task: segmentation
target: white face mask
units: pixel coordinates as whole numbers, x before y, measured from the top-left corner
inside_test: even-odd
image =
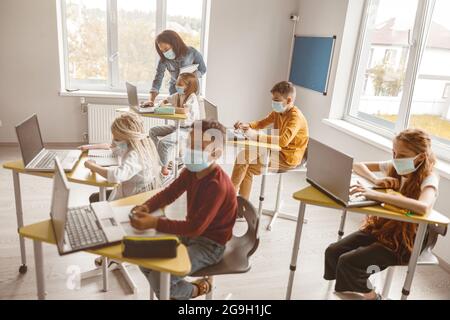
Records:
[[[421,166],[423,162],[421,163],[416,167],[415,165],[415,161],[419,156],[418,154],[416,157],[406,158],[397,159],[393,159],[393,164],[394,168],[399,175],[402,176],[407,175],[414,172]]]

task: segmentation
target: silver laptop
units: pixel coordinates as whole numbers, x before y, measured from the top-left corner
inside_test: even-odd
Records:
[[[80,150],[49,150],[44,148],[44,146],[38,121],[37,115],[36,114],[16,126],[16,131],[24,165],[26,170],[33,171],[44,171],[53,172],[54,168],[54,160],[57,155],[61,160],[62,166],[65,171],[70,171],[74,168],[82,153]]]
[[[57,244],[59,254],[62,255],[82,250],[91,249],[100,247],[120,242],[125,234],[125,232],[121,225],[116,220],[113,209],[108,202],[100,202],[81,207],[69,208],[68,205],[70,191],[68,185],[67,179],[58,158],[54,160],[55,171],[51,210],[50,215]]]
[[[354,175],[352,176],[353,158],[332,148],[313,139],[309,139],[308,152],[307,181],[312,185],[346,207],[363,207],[377,205],[378,202],[366,199],[363,195],[350,195],[350,188],[356,181],[368,187],[375,187],[373,184],[369,186],[369,182],[360,177]]]
[[[156,107],[141,107],[142,104],[140,103],[138,98],[137,87],[132,84],[128,82],[126,82],[127,94],[128,98],[128,102],[131,109],[138,113],[152,113],[155,111]]]

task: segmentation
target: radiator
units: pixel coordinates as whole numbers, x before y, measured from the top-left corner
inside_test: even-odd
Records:
[[[88,104],[88,140],[90,144],[97,143],[106,143],[112,141],[112,138],[110,126],[119,114],[115,109],[123,108],[123,105],[114,105],[92,104]],[[164,120],[148,118],[143,117],[144,125],[146,132],[148,132],[152,126],[161,125],[165,124]]]

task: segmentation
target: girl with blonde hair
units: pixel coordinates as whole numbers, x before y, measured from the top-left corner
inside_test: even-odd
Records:
[[[133,113],[124,113],[116,119],[111,126],[111,130],[113,138],[112,144],[87,145],[80,147],[83,151],[94,149],[111,149],[115,155],[119,158],[119,166],[111,167],[103,167],[98,165],[93,161],[86,161],[85,166],[93,172],[98,174],[105,178],[111,183],[118,183],[119,185],[116,189],[108,193],[108,200],[113,200],[152,190],[160,186],[159,171],[159,158],[155,147],[152,141],[148,138],[142,121],[139,116]],[[98,193],[91,195],[90,200],[92,203],[98,201]]]

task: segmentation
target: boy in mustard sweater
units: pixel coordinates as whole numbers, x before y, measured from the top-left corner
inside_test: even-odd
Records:
[[[280,169],[291,169],[297,167],[301,162],[308,144],[309,134],[307,121],[300,110],[293,105],[296,97],[296,90],[293,84],[287,81],[283,81],[275,85],[271,90],[272,96],[272,107],[273,111],[265,118],[259,121],[248,123],[237,122],[233,127],[243,130],[249,139],[267,143],[276,144],[280,145],[281,151],[272,153],[270,160],[270,167],[275,170]],[[248,200],[251,190],[253,175],[258,175],[262,173],[263,166],[263,160],[260,154],[256,153],[252,154],[251,150],[245,150],[240,153],[237,158],[234,166],[231,180],[239,194]],[[274,129],[277,131],[277,135],[265,135],[256,131],[267,127],[272,124]]]

